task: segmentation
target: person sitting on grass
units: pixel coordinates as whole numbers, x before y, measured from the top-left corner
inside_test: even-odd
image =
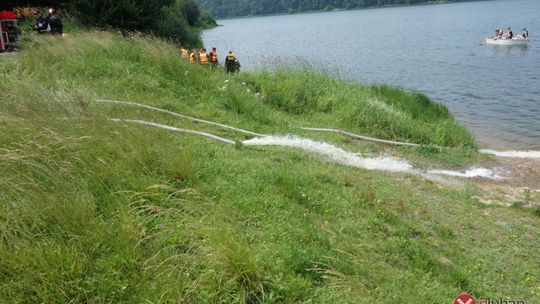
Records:
[[[34,13],[35,19],[36,17],[35,22],[31,27],[31,28],[39,33],[47,33],[51,31],[51,29],[49,23],[48,18],[44,18],[41,12],[36,10]]]
[[[49,10],[49,20],[50,30],[51,34],[55,34],[62,35],[63,33],[63,26],[62,22],[55,9],[51,8]]]

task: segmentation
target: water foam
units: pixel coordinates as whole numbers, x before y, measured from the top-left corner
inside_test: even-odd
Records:
[[[286,136],[268,136],[255,138],[243,141],[244,145],[254,145],[267,146],[272,145],[298,148],[304,151],[323,155],[339,163],[350,166],[360,168],[371,170],[377,170],[393,172],[409,172],[413,170],[412,166],[408,161],[400,160],[390,157],[385,157],[365,158],[356,153],[352,153],[327,143],[319,142],[308,139],[295,136],[288,135]]]
[[[370,170],[375,170],[393,172],[401,172],[419,175],[443,175],[456,177],[471,178],[481,177],[491,179],[498,179],[502,178],[492,170],[483,168],[472,168],[463,172],[446,170],[422,170],[414,169],[412,165],[407,161],[386,156],[370,158],[366,158],[357,153],[349,152],[328,143],[319,142],[296,136],[288,135],[286,136],[271,136],[259,137],[243,141],[243,144],[254,146],[271,146],[271,145],[297,148],[307,152],[319,154],[327,157],[339,163],[349,166]]]
[[[485,149],[480,150],[481,153],[494,155],[499,157],[518,158],[540,158],[540,151],[500,151]]]
[[[456,177],[471,178],[481,177],[484,178],[497,180],[503,178],[491,169],[481,168],[472,168],[462,172],[458,171],[442,170],[430,170],[426,171],[426,174],[431,175],[443,175]]]

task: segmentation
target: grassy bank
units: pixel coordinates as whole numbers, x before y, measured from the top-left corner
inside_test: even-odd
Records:
[[[180,62],[178,50],[164,42],[142,37],[123,38],[107,32],[76,33],[67,39],[41,37],[29,40],[19,55],[0,58],[0,212],[0,302],[183,303],[372,303],[450,303],[459,292],[470,291],[479,297],[524,299],[532,303],[540,301],[539,218],[527,210],[479,205],[468,189],[446,188],[415,176],[367,171],[341,166],[299,151],[283,148],[228,146],[204,139],[109,121],[110,117],[142,119],[178,127],[200,130],[238,140],[247,136],[137,108],[95,103],[98,98],[130,100],[267,134],[297,133],[320,138],[354,151],[379,152],[383,147],[334,136],[302,133],[298,126],[333,127],[371,136],[453,148],[394,149],[386,152],[412,156],[419,162],[441,166],[463,164],[477,158],[471,134],[453,120],[447,109],[418,94],[387,87],[355,85],[335,80],[314,71],[287,71],[247,73],[228,78],[224,73]]]

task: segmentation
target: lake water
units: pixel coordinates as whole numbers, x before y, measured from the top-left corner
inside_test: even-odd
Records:
[[[293,63],[308,62],[312,65],[328,70],[344,79],[367,83],[384,83],[425,93],[434,99],[449,106],[455,117],[471,129],[481,147],[513,150],[540,149],[540,0],[501,0],[404,7],[384,8],[360,10],[220,20],[221,27],[205,31],[203,38],[206,47],[217,47],[222,58],[227,50],[233,50],[241,62],[244,70],[254,70],[271,66],[277,62]],[[523,27],[528,27],[532,42],[526,47],[501,47],[482,45],[484,38],[493,33],[495,28],[512,26],[515,34],[520,34]]]

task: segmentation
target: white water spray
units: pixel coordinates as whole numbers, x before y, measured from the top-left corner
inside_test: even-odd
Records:
[[[540,158],[540,151],[498,151],[486,149],[481,149],[480,152],[486,154],[494,155],[499,157],[520,158],[524,158],[533,159]]]
[[[497,174],[492,170],[483,168],[472,168],[463,172],[446,170],[424,170],[414,169],[412,165],[407,161],[386,156],[384,157],[366,158],[357,153],[349,152],[328,143],[319,142],[304,138],[289,135],[287,136],[265,136],[243,141],[243,144],[255,146],[268,146],[272,145],[297,148],[307,152],[314,153],[325,156],[338,163],[349,166],[371,170],[378,170],[383,171],[409,173],[424,176],[443,175],[448,176],[470,178],[480,177],[490,179],[501,179],[502,177]]]
[[[363,158],[358,154],[348,152],[331,144],[319,142],[304,138],[289,135],[287,136],[266,136],[243,141],[244,145],[253,145],[266,146],[273,145],[298,148],[305,151],[323,155],[339,163],[350,166],[372,170],[377,170],[393,172],[407,172],[412,170],[412,166],[409,162],[389,157]]]
[[[458,171],[444,170],[430,170],[426,171],[426,175],[443,175],[456,177],[469,178],[474,178],[479,177],[496,180],[504,178],[498,174],[491,169],[481,168],[472,168],[462,172]]]

